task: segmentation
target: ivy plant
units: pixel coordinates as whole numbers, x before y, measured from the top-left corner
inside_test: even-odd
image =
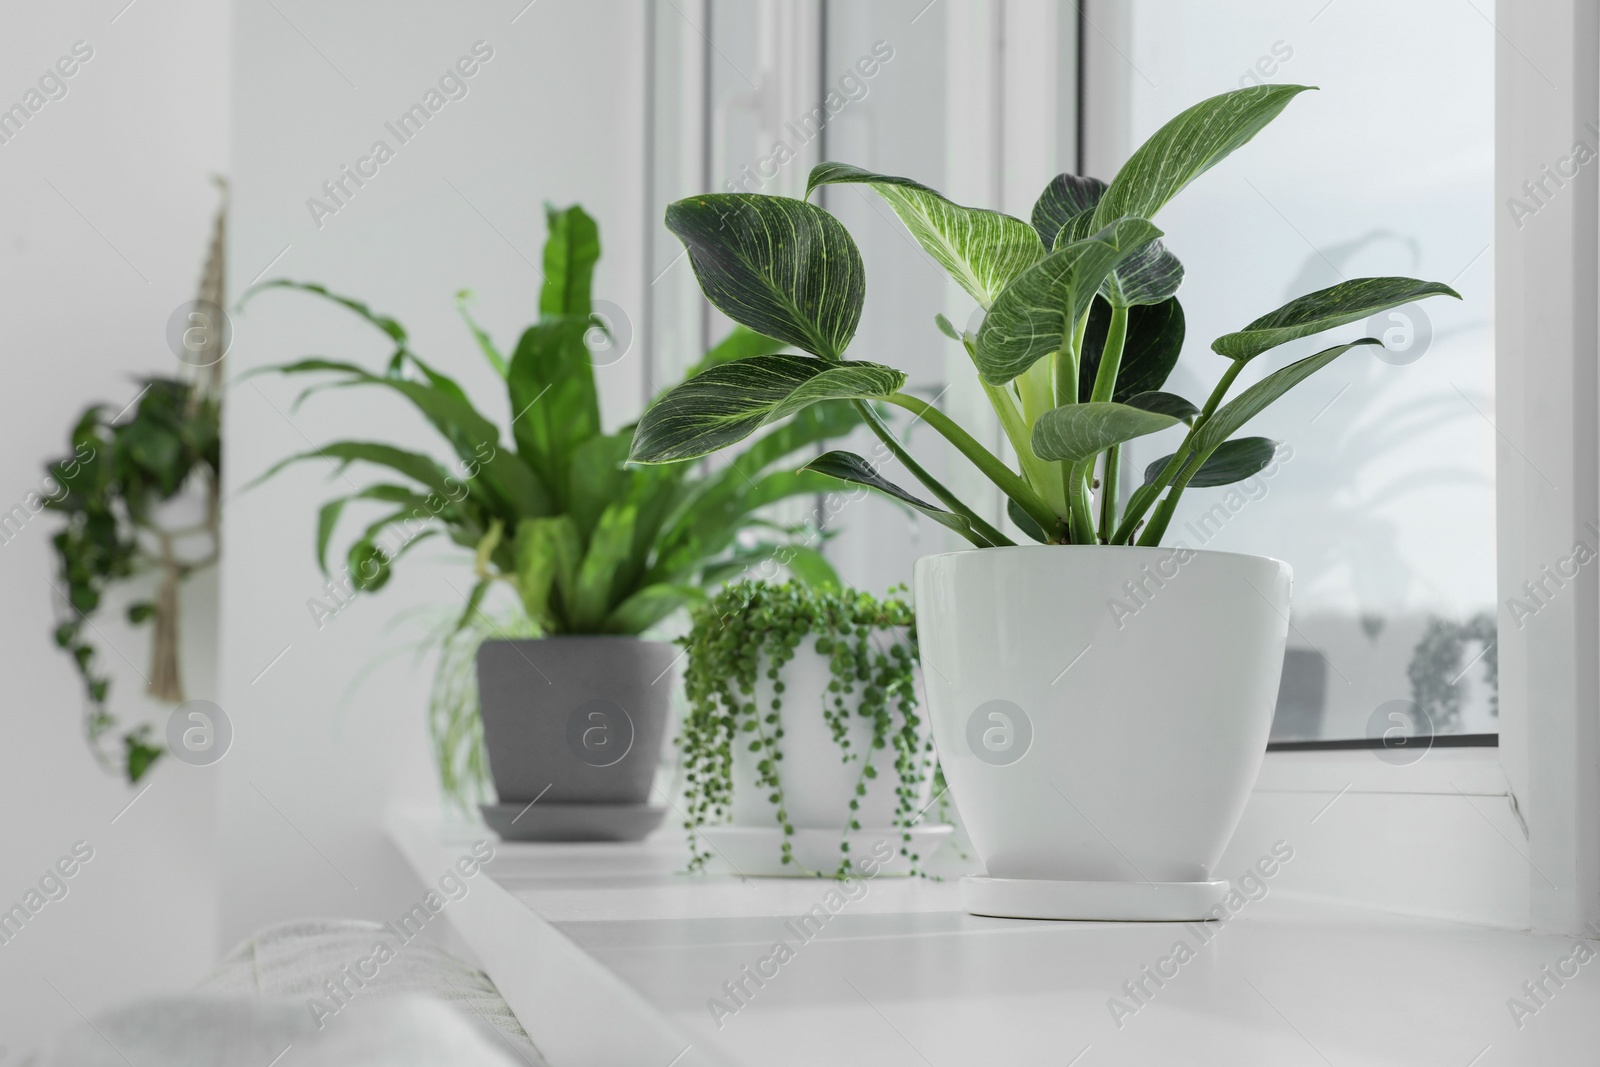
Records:
[[[259,477],[258,482],[295,462],[332,459],[342,469],[358,462],[400,477],[377,482],[323,504],[316,525],[316,557],[327,574],[329,547],[347,505],[360,500],[390,505],[361,531],[347,551],[346,583],[358,591],[376,591],[388,582],[396,558],[440,531],[471,553],[476,579],[459,620],[462,628],[472,621],[495,582],[512,588],[538,634],[640,634],[683,606],[704,601],[703,589],[733,570],[770,557],[780,543],[797,568],[828,569],[819,551],[801,541],[807,530],[765,521],[761,510],[781,500],[823,493],[835,484],[821,473],[773,469],[787,458],[857,425],[856,411],[844,404],[816,404],[746,448],[728,465],[712,472],[693,462],[625,467],[633,426],[604,433],[592,357],[586,337],[608,325],[592,313],[592,279],[601,250],[597,224],[580,207],[549,210],[538,317],[507,355],[471,317],[465,290],[457,296],[458,308],[481,354],[505,386],[506,429],[479,411],[456,381],[412,350],[409,334],[397,320],[316,284],[274,279],[250,291],[288,288],[335,302],[371,324],[394,346],[386,364],[376,372],[351,361],[313,357],[263,370],[324,378],[299,397],[334,388],[374,389],[396,394],[418,410],[455,452],[453,464],[387,442],[342,440],[287,457]],[[739,326],[692,369],[686,385],[732,360],[772,357],[784,343]]]
[[[862,828],[857,813],[868,786],[891,766],[896,779],[894,825],[901,830],[901,851],[916,869],[921,857],[911,851],[910,829],[917,817],[916,804],[934,761],[931,737],[922,729],[913,677],[916,655],[913,609],[903,600],[794,582],[779,584],[745,581],[731,584],[693,612],[691,631],[678,641],[688,650],[685,684],[690,709],[678,739],[686,774],[685,830],[689,833],[692,870],[702,869],[711,855],[700,848],[698,828],[730,818],[734,750],[741,745],[757,759],[758,780],[782,830],[782,864],[795,864],[791,839],[795,831],[786,810],[782,775],[784,716],[822,714],[843,762],[858,768],[848,823],[841,830],[839,867],[831,874],[842,878],[852,872],[848,834]],[[821,709],[785,707],[784,670],[804,647],[828,658],[830,678]],[[872,734],[865,749],[853,746],[848,733],[852,717],[867,720]],[[773,694],[767,707],[758,707],[757,684],[764,673]]]
[[[177,705],[184,701],[178,658],[178,589],[194,572],[213,565],[219,556],[220,403],[214,380],[189,381],[157,377],[146,379],[130,418],[122,419],[106,405],[92,405],[81,414],[71,433],[72,455],[48,463],[49,474],[61,489],[42,502],[66,520],[52,540],[57,559],[57,585],[70,614],[54,628],[54,642],[70,655],[84,685],[87,701],[85,730],[92,750],[103,765],[138,783],[164,751],[148,723],[120,731],[120,752],[105,749],[105,737],[118,735],[120,723],[109,707],[110,678],[98,668],[94,618],[110,589],[141,574],[157,576],[157,599],[136,601],[126,611],[130,624],[150,624],[155,632],[147,689],[153,697]],[[193,527],[173,529],[156,521],[157,506],[197,487],[206,496],[203,517]],[[198,556],[185,556],[179,543],[194,536],[208,541]]]
[[[735,321],[796,346],[808,355],[762,355],[721,365],[661,397],[640,420],[630,455],[639,463],[675,462],[714,452],[818,402],[849,401],[886,448],[938,501],[927,502],[880,476],[867,458],[831,451],[802,468],[870,488],[912,506],[981,548],[1015,544],[910,456],[873,407],[876,401],[906,409],[941,435],[1001,490],[1017,527],[1035,541],[1051,544],[1158,545],[1186,488],[1226,485],[1250,477],[1270,462],[1276,442],[1238,435],[1249,421],[1290,389],[1352,348],[1382,343],[1373,337],[1338,344],[1275,370],[1230,398],[1235,380],[1254,359],[1285,343],[1366,319],[1375,313],[1435,295],[1459,296],[1448,285],[1400,277],[1359,278],[1300,297],[1211,343],[1214,352],[1228,361],[1217,385],[1201,403],[1161,390],[1183,347],[1185,320],[1176,295],[1185,271],[1150,220],[1187,185],[1254,137],[1308,86],[1260,84],[1207,99],[1172,119],[1135,152],[1110,183],[1065,173],[1049,181],[1027,220],[956,204],[921,182],[826,162],[811,171],[807,192],[832,183],[863,185],[885,200],[919,244],[984,310],[976,332],[959,332],[941,315],[936,326],[965,348],[1018,461],[1015,470],[935,406],[902,391],[907,375],[881,363],[844,359],[864,307],[864,270],[855,242],[837,218],[806,200],[742,193],[700,195],[669,205],[665,224],[683,242],[706,298]],[[1176,451],[1151,466],[1126,501],[1122,499],[1121,446],[1129,440],[1180,425],[1186,432]]]

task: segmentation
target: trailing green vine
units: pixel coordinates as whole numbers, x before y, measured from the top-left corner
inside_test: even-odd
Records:
[[[735,745],[742,744],[757,757],[758,786],[767,791],[783,834],[782,863],[796,866],[791,842],[796,829],[789,818],[780,768],[783,758],[784,669],[806,642],[829,661],[831,678],[820,710],[844,763],[859,764],[848,825],[841,828],[840,863],[835,878],[851,873],[848,833],[862,828],[857,814],[869,783],[881,774],[879,752],[890,753],[897,781],[894,825],[901,830],[901,850],[916,871],[921,857],[911,850],[911,829],[924,782],[933,771],[933,747],[919,717],[914,682],[914,614],[905,600],[810,587],[794,582],[778,584],[744,581],[730,585],[694,612],[691,633],[678,640],[688,651],[685,685],[690,709],[679,739],[686,773],[685,828],[691,838],[690,870],[702,870],[711,855],[701,849],[697,828],[726,821],[731,815]],[[871,740],[865,751],[854,748],[848,732],[852,717],[870,720]],[[758,707],[757,686],[763,671],[774,693],[766,708]]]

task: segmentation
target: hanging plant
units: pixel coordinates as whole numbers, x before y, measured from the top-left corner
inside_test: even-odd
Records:
[[[86,690],[85,731],[92,752],[103,766],[137,783],[165,751],[148,723],[120,730],[120,753],[105,740],[119,734],[119,721],[109,708],[110,678],[98,668],[90,635],[99,636],[93,617],[114,585],[151,573],[157,580],[155,599],[129,605],[127,621],[154,629],[146,691],[156,699],[176,706],[186,702],[180,664],[179,587],[193,574],[217,563],[220,537],[221,374],[228,336],[221,306],[225,298],[225,204],[219,212],[189,328],[182,337],[188,371],[180,377],[151,376],[140,379],[141,390],[133,403],[114,414],[109,405],[92,404],[81,413],[69,434],[72,454],[46,465],[58,488],[42,504],[65,517],[64,525],[51,539],[58,560],[54,586],[64,601],[63,617],[53,630],[54,643],[69,654]],[[160,506],[188,492],[203,495],[199,519],[181,526],[164,525],[158,518]]]
[[[685,828],[691,840],[690,870],[702,870],[711,854],[701,849],[698,828],[728,821],[731,815],[735,746],[741,745],[757,758],[757,788],[766,791],[782,833],[782,863],[796,866],[791,843],[795,830],[784,802],[783,760],[784,714],[820,714],[825,719],[842,762],[858,768],[846,826],[841,827],[840,862],[833,877],[851,874],[848,833],[862,829],[858,815],[869,784],[891,766],[896,776],[894,826],[901,831],[901,851],[916,872],[921,857],[911,852],[911,829],[924,783],[935,771],[932,744],[919,718],[913,671],[916,661],[913,610],[903,599],[878,599],[858,591],[744,581],[733,584],[694,612],[690,634],[678,640],[689,652],[684,682],[690,710],[678,740],[686,773]],[[784,669],[806,643],[828,660],[830,679],[820,709],[784,708]],[[851,717],[868,721],[871,741],[863,748],[851,743]],[[758,707],[757,684],[763,672],[773,693],[766,707]]]

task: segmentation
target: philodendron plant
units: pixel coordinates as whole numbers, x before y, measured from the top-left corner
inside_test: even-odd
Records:
[[[1223,485],[1249,477],[1270,463],[1276,442],[1234,434],[1278,397],[1353,347],[1382,343],[1373,337],[1336,345],[1274,371],[1229,400],[1229,390],[1250,361],[1280,345],[1432,295],[1458,296],[1448,285],[1397,277],[1360,278],[1302,296],[1211,343],[1229,363],[1202,406],[1160,389],[1180,357],[1185,319],[1175,296],[1184,270],[1149,220],[1177,193],[1260,131],[1307,86],[1261,84],[1207,99],[1171,120],[1133,154],[1111,183],[1064,173],[1051,181],[1034,206],[1031,221],[953,203],[922,183],[823,162],[812,170],[807,188],[844,183],[868,185],[889,204],[919,243],[985,310],[977,333],[960,333],[941,315],[938,328],[965,347],[1019,462],[1015,471],[935,406],[901,391],[907,374],[879,363],[843,360],[864,302],[864,271],[855,243],[834,216],[803,200],[755,194],[711,194],[671,204],[666,224],[684,243],[705,296],[732,319],[809,353],[762,355],[713,368],[660,397],[642,418],[633,441],[632,461],[658,464],[706,455],[817,402],[848,399],[893,456],[940,502],[928,503],[883,478],[869,460],[849,452],[829,451],[803,468],[872,488],[924,513],[982,548],[1015,544],[909,456],[875,409],[880,402],[905,408],[946,438],[1006,494],[1014,523],[1036,541],[1051,544],[1158,545],[1185,488]],[[1151,465],[1125,504],[1119,497],[1120,445],[1178,424],[1188,429],[1176,452]]]

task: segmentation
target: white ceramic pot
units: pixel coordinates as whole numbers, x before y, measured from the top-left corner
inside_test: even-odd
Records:
[[[922,558],[915,567],[915,597],[927,702],[946,781],[988,876],[963,879],[964,902],[976,913],[1040,918],[1203,919],[1227,889],[1212,878],[1258,774],[1272,720],[1288,628],[1291,568],[1271,558],[1171,548],[1032,546],[967,551]]]
[[[700,831],[740,874],[802,874],[812,870],[830,873],[840,864],[840,843],[852,816],[849,805],[859,781],[867,786],[855,816],[863,829],[851,835],[851,853],[865,856],[886,840],[897,854],[902,844],[899,830],[893,827],[899,780],[891,748],[870,751],[877,778],[862,780],[860,759],[846,761],[823,714],[825,702],[831,707],[829,658],[814,651],[814,639],[805,640],[779,674],[783,683],[779,775],[786,814],[796,833],[791,841],[797,866],[781,864],[783,835],[770,789],[759,785],[756,753],[749,752],[744,733],[733,747],[731,825],[711,826]],[[850,753],[869,752],[872,735],[871,723],[856,714],[858,693],[847,697]],[[775,695],[763,656],[753,700],[765,716]],[[926,818],[915,829],[914,842],[930,849],[950,831]],[[914,811],[920,811],[930,800],[932,767],[928,767]],[[919,699],[920,745],[929,735],[926,710]],[[882,869],[903,873],[910,865],[899,855]],[[874,645],[887,649],[893,635],[874,633]],[[899,721],[898,708],[891,702],[891,714]]]

